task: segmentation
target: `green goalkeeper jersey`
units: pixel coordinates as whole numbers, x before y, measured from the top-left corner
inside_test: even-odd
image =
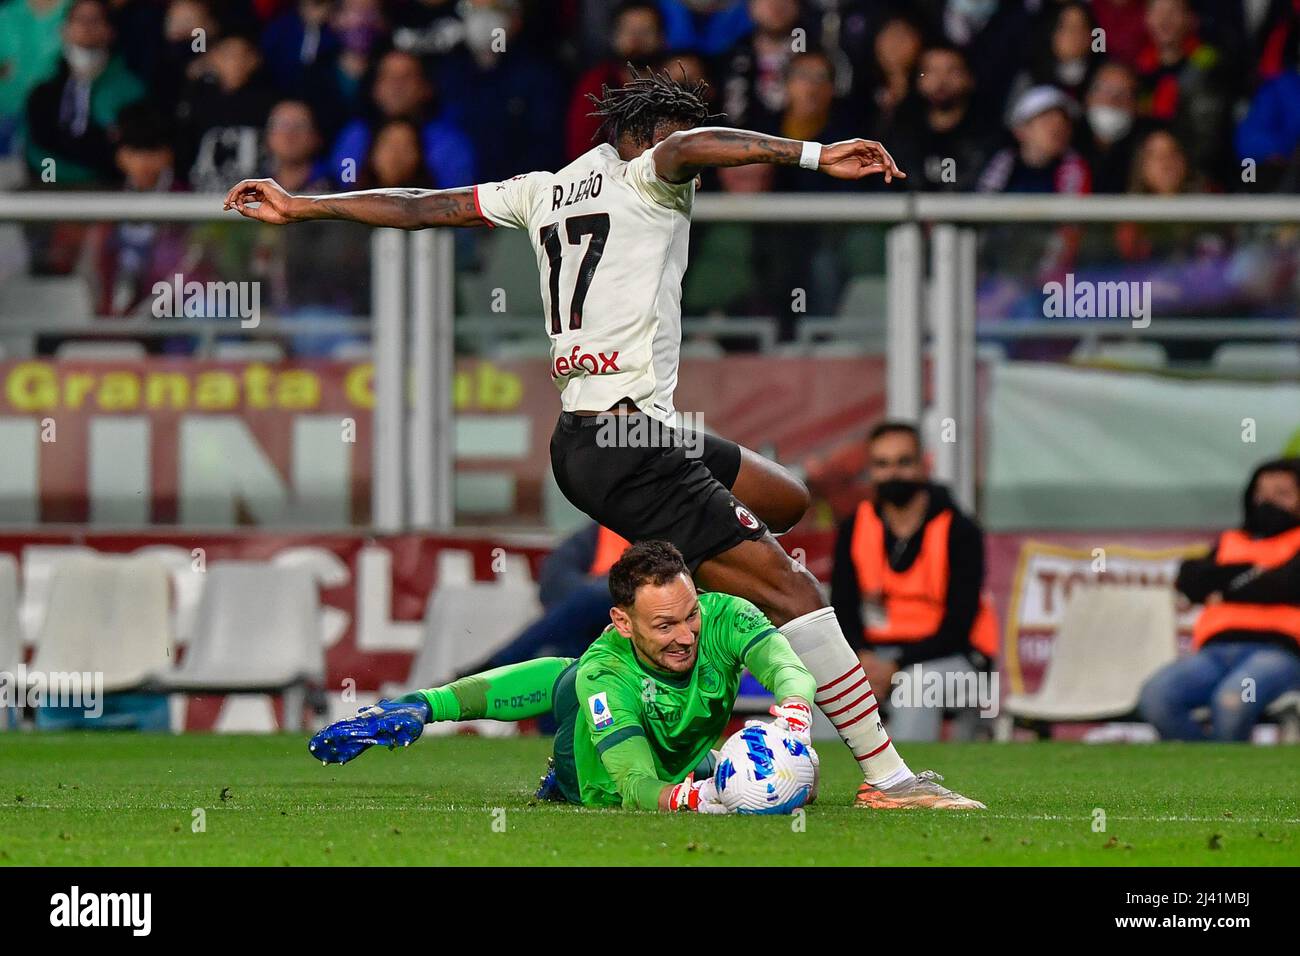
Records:
[[[779,701],[793,696],[812,703],[816,682],[766,616],[748,600],[720,593],[700,593],[701,622],[696,663],[690,674],[675,675],[651,668],[636,657],[631,642],[609,626],[578,661],[576,683],[578,711],[574,732],[574,755],[582,803],[594,807],[621,806],[655,810],[663,786],[681,781],[706,758],[729,721],[743,669],[748,669]]]

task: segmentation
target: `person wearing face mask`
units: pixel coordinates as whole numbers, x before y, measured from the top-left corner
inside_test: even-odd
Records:
[[[26,105],[27,144],[26,157],[32,181],[59,186],[106,184],[118,178],[110,132],[121,109],[144,96],[145,88],[113,52],[114,33],[104,4],[98,0],[79,0],[71,5],[62,29],[63,59],[54,77],[34,88]],[[53,169],[53,181],[46,174]]]
[[[1093,175],[1093,191],[1099,193],[1121,193],[1127,190],[1135,149],[1141,133],[1137,120],[1137,77],[1129,67],[1117,62],[1107,62],[1097,69],[1086,95],[1084,121],[1078,128],[1079,150],[1088,163]]]
[[[1204,606],[1193,630],[1192,654],[1168,664],[1149,679],[1142,690],[1138,711],[1156,728],[1162,739],[1245,741],[1270,704],[1289,691],[1300,688],[1300,457],[1270,460],[1255,468],[1244,495],[1244,520],[1241,528],[1224,532],[1208,555],[1182,562],[1174,587],[1190,601]],[[1210,712],[1208,731],[1192,714],[1208,705]]]
[[[19,0],[19,2],[0,3],[0,156],[8,154],[13,145],[13,137],[21,122],[26,100],[33,88],[58,68],[61,51],[61,28],[70,0]]]
[[[1097,22],[1086,4],[1074,0],[1041,11],[1037,21],[1026,68],[1018,75],[1008,101],[1015,102],[1025,90],[1037,85],[1052,85],[1067,93],[1077,102],[1081,102],[1095,70],[1104,57],[1092,52],[1093,34]]]
[[[876,501],[863,501],[839,529],[831,580],[831,602],[845,634],[860,637],[859,657],[872,687],[887,687],[901,670],[918,682],[926,672],[969,675],[989,668],[998,650],[998,628],[992,606],[983,593],[985,563],[983,533],[976,521],[957,508],[946,488],[929,481],[918,430],[911,424],[889,420],[874,427],[868,440],[868,463]],[[890,711],[892,737],[904,740],[939,740],[944,707],[893,706]],[[963,707],[953,728],[956,737],[967,739],[975,735],[977,712]]]

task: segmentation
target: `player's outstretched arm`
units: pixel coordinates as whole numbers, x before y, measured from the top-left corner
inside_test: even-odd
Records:
[[[658,779],[650,747],[644,735],[635,735],[600,751],[601,761],[618,788],[625,808],[674,812],[687,811],[709,814],[719,814],[727,812],[719,799],[712,778],[695,781],[692,773],[679,783],[669,783]]]
[[[858,179],[877,173],[883,174],[887,183],[896,178],[907,178],[881,143],[862,139],[853,139],[825,145],[723,127],[704,127],[671,133],[653,149],[657,175],[668,181],[678,183],[688,182],[704,168],[738,166],[758,163],[798,166],[843,179]]]
[[[475,226],[488,224],[478,213],[473,187],[449,189],[386,188],[315,196],[293,196],[272,179],[248,179],[236,184],[227,194],[223,208],[233,209],[244,217],[273,224],[329,219],[351,221],[373,226],[413,229],[443,226]]]

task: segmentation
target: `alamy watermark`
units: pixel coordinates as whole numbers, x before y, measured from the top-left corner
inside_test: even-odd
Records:
[[[83,892],[78,885],[73,885],[68,892],[55,893],[50,899],[51,910],[49,920],[51,927],[67,928],[88,927],[96,928],[117,927],[130,929],[135,937],[149,936],[151,931],[152,894],[148,892]]]
[[[1151,324],[1152,285],[1151,281],[1106,281],[1076,280],[1074,273],[1067,273],[1064,282],[1050,281],[1043,285],[1043,315],[1048,318],[1087,319],[1094,318],[1119,318],[1130,319],[1133,328],[1144,329]]]
[[[967,671],[927,668],[922,663],[895,672],[891,679],[890,704],[897,708],[937,708],[957,710],[970,709],[978,710],[981,717],[988,718],[997,716],[999,710],[1000,688],[998,672]]]
[[[260,323],[260,282],[214,282],[185,281],[182,274],[176,273],[171,281],[161,280],[153,285],[152,315],[157,318],[241,318],[241,328],[248,329],[256,328]]]
[[[677,413],[674,423],[669,424],[641,413],[629,414],[606,413],[598,416],[596,442],[599,447],[642,448],[684,448],[686,458],[700,458],[703,454],[704,429],[702,413]]]
[[[30,670],[22,663],[11,670],[0,671],[0,708],[25,707],[55,707],[80,709],[86,718],[97,718],[103,715],[104,687],[104,672],[71,672]]]

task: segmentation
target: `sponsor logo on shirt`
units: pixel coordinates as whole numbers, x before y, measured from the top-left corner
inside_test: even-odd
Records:
[[[589,696],[588,705],[591,715],[594,729],[599,730],[611,725],[614,721],[607,701],[606,692],[600,692]]]
[[[701,690],[706,693],[713,693],[717,691],[720,685],[720,676],[717,671],[710,664],[703,664],[699,670],[698,683]]]
[[[622,371],[618,364],[619,350],[615,350],[607,354],[603,351],[595,353],[581,351],[583,346],[575,344],[569,356],[560,355],[554,360],[551,373],[553,378],[559,378],[572,374],[585,373],[589,375],[611,374]]]

